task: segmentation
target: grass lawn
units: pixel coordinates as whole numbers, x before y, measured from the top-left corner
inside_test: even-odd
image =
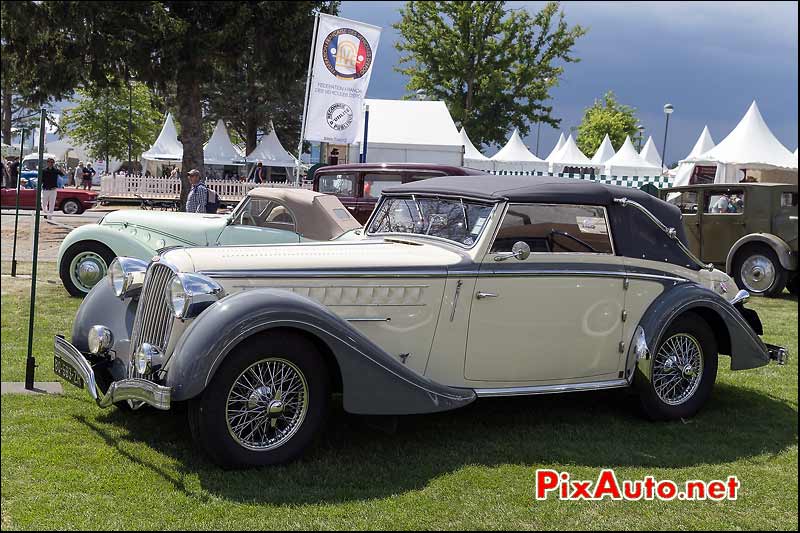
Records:
[[[84,392],[65,384],[64,396],[2,396],[2,529],[368,529],[794,529],[798,529],[798,430],[797,299],[787,297],[780,299],[754,299],[749,305],[759,311],[766,327],[765,341],[790,347],[790,364],[734,373],[728,370],[728,357],[721,358],[717,385],[709,405],[696,417],[685,422],[651,423],[639,416],[636,399],[623,392],[588,393],[543,397],[481,400],[462,410],[436,415],[402,417],[395,433],[377,430],[364,419],[333,408],[326,435],[301,461],[282,467],[230,472],[218,469],[193,447],[183,411],[125,413],[115,408],[100,411]],[[614,467],[620,480],[652,477],[677,481],[723,479],[736,474],[741,482],[739,500],[720,502],[611,502],[536,501],[533,496],[534,470],[544,468],[569,471],[573,479],[595,479],[603,467]],[[34,351],[38,361],[37,380],[52,380],[52,335],[68,332],[79,302],[63,291],[52,264],[42,266],[38,287]],[[30,279],[2,278],[2,381],[23,380]]]

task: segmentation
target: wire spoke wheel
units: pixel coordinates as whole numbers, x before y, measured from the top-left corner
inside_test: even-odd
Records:
[[[256,362],[246,368],[234,381],[228,392],[225,411],[225,416],[229,433],[241,446],[254,451],[266,451],[280,447],[290,439],[301,427],[308,411],[309,403],[309,388],[306,378],[297,366],[288,360],[277,358],[268,358]]]
[[[663,402],[669,405],[679,405],[690,399],[696,392],[702,379],[704,362],[702,349],[697,339],[691,335],[684,333],[678,333],[668,338],[661,346],[653,362],[652,381],[656,393]]]

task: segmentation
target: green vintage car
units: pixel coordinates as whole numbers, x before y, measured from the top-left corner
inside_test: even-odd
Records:
[[[681,209],[690,249],[704,261],[725,267],[727,273],[733,277],[739,287],[755,295],[776,296],[785,288],[797,295],[798,276],[798,186],[788,184],[740,183],[736,184],[702,184],[663,189],[660,196]]]
[[[251,190],[230,214],[175,213],[129,210],[120,210],[107,214],[99,223],[82,226],[70,232],[61,244],[58,255],[58,268],[60,277],[67,291],[74,296],[84,296],[104,277],[114,258],[120,256],[133,257],[147,261],[166,248],[179,247],[285,244],[313,241],[361,239],[361,225],[335,196],[303,189],[258,187]]]

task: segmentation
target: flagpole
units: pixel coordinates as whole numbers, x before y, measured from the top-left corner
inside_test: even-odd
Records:
[[[306,121],[306,116],[309,98],[311,78],[316,47],[319,22],[319,11],[315,15],[314,31],[312,39],[312,43],[309,56],[309,63],[307,75],[303,113],[301,125],[300,137],[298,147],[298,162],[296,172],[296,181],[298,186],[300,183],[300,168]]]

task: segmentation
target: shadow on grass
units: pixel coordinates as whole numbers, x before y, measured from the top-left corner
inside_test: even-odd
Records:
[[[400,417],[396,432],[390,433],[375,430],[368,418],[343,413],[340,402],[332,407],[326,432],[301,459],[289,465],[238,471],[222,471],[193,446],[185,416],[185,407],[177,404],[173,412],[165,413],[144,410],[133,414],[113,409],[91,420],[81,416],[77,419],[133,462],[154,470],[181,491],[188,493],[182,479],[197,476],[204,490],[214,496],[235,501],[289,505],[367,500],[424,488],[432,479],[470,465],[491,467],[501,465],[674,468],[725,463],[766,453],[774,455],[797,443],[797,406],[752,390],[718,385],[707,407],[692,420],[656,424],[641,418],[637,398],[621,391],[519,398],[481,400],[466,408],[448,413]],[[166,470],[126,451],[101,426],[107,422],[126,430],[125,439],[143,442],[178,463],[175,470]]]

